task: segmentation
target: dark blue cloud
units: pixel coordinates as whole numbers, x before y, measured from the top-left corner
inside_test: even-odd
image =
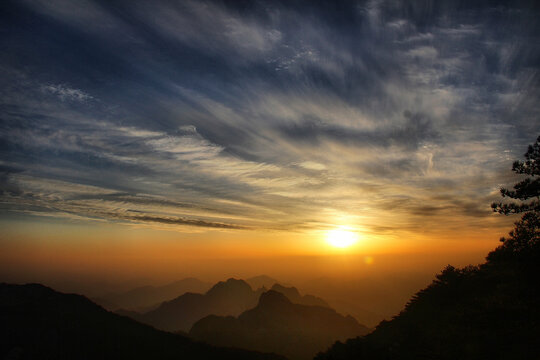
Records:
[[[437,141],[441,137],[431,124],[430,120],[421,114],[412,114],[408,111],[404,111],[404,116],[406,120],[404,124],[395,125],[385,128],[380,128],[374,131],[351,129],[324,123],[320,120],[306,120],[299,124],[294,124],[289,127],[285,126],[280,130],[287,136],[296,140],[305,141],[315,145],[320,144],[322,140],[329,140],[339,142],[343,144],[350,144],[363,147],[368,146],[374,146],[386,148],[392,146],[397,146],[406,150],[415,150],[424,142],[430,142]]]
[[[519,156],[540,127],[539,114],[540,10],[534,1],[257,1],[251,2],[187,1],[180,2],[27,0],[3,2],[0,6],[0,72],[0,167],[19,170],[5,173],[1,180],[7,209],[42,209],[52,205],[59,213],[135,222],[126,209],[140,211],[139,222],[197,226],[228,224],[225,228],[320,226],[329,208],[335,214],[385,203],[380,194],[408,199],[402,208],[412,219],[428,212],[445,215],[462,203],[476,219],[478,210],[467,201],[488,201],[507,162]],[[449,198],[433,198],[428,190],[433,183],[441,184]],[[463,186],[474,182],[480,172],[482,177],[476,194],[465,193]],[[357,188],[378,188],[370,196],[358,197]]]

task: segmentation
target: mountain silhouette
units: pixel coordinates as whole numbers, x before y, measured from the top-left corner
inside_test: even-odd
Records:
[[[118,314],[124,315],[163,330],[177,332],[188,332],[193,324],[204,317],[210,315],[236,316],[247,310],[256,306],[260,295],[267,289],[263,286],[254,291],[247,281],[230,278],[226,281],[218,282],[204,294],[186,293],[174,299],[164,302],[156,308],[145,313],[141,313],[124,309],[116,310]],[[310,295],[301,295],[295,287],[287,287],[274,283],[271,289],[284,294],[292,303],[330,307],[323,299]],[[274,280],[266,276],[260,276],[255,279],[263,281]]]
[[[231,278],[224,282],[220,281],[204,294],[188,293],[182,295],[172,300],[164,302],[156,309],[143,314],[139,314],[134,312],[120,311],[118,313],[131,317],[137,320],[163,330],[170,331],[188,331],[195,322],[200,319],[211,314],[218,315],[237,315],[248,309],[253,308],[257,303],[259,296],[262,291],[253,291],[251,287],[244,281]]]
[[[236,318],[231,316],[225,317],[213,315],[203,318],[194,324],[189,335],[195,339],[202,340],[210,344],[222,346],[224,344],[248,349],[275,353],[287,356],[290,360],[301,359],[310,359],[318,352],[327,348],[337,340],[342,340],[367,333],[370,329],[358,323],[351,315],[346,317],[327,307],[302,305],[293,303],[282,293],[271,290],[262,294],[256,307],[241,314]]]
[[[277,283],[272,286],[270,290],[272,290],[283,294],[293,303],[305,305],[319,306],[326,307],[330,307],[327,302],[320,298],[312,295],[300,295],[299,291],[294,287],[286,287]]]
[[[118,293],[113,293],[97,298],[91,299],[108,310],[114,310],[123,309],[137,311],[149,311],[151,307],[156,307],[163,302],[177,297],[187,292],[191,292],[198,293],[207,291],[212,284],[201,281],[195,278],[187,278],[162,286],[144,286],[133,289],[126,292]]]
[[[452,360],[495,359],[538,359],[540,355],[540,289],[538,285],[540,277],[540,246],[536,245],[536,253],[517,256],[515,251],[509,251],[505,254],[502,247],[488,254],[488,261],[480,266],[470,266],[460,269],[449,266],[440,273],[430,285],[413,296],[402,312],[391,320],[381,322],[373,332],[366,336],[349,340],[345,343],[337,343],[328,351],[317,356],[316,360],[390,359],[399,360],[428,359]]]
[[[228,348],[219,348],[196,342],[180,335],[163,332],[125,317],[109,312],[80,295],[59,293],[47,287],[38,284],[18,285],[0,284],[0,358],[5,359],[152,359],[233,359],[273,360],[284,359],[278,356]]]

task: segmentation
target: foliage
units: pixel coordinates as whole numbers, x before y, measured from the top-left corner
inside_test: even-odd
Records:
[[[512,169],[515,173],[530,176],[514,185],[513,190],[509,190],[502,187],[500,191],[502,196],[518,200],[525,201],[534,198],[535,199],[527,203],[505,203],[500,202],[491,204],[493,211],[506,215],[514,213],[521,213],[533,211],[540,211],[540,135],[534,144],[529,145],[527,152],[524,154],[526,161],[514,161]]]
[[[529,146],[527,151],[524,155],[526,160],[513,162],[512,170],[518,174],[524,174],[530,176],[514,185],[514,190],[501,189],[501,196],[524,201],[534,198],[529,203],[511,203],[507,204],[497,203],[492,204],[493,210],[506,215],[514,213],[524,213],[521,219],[515,223],[515,228],[509,233],[509,237],[505,237],[501,238],[502,245],[488,255],[487,259],[492,262],[519,258],[519,260],[526,263],[527,259],[536,258],[540,250],[540,163],[540,135],[534,144]]]
[[[507,261],[519,261],[524,265],[534,265],[534,262],[540,254],[540,219],[538,210],[524,214],[521,220],[515,223],[515,228],[509,233],[509,237],[502,237],[500,241],[504,243],[493,251],[488,254],[487,258],[488,262]]]
[[[430,285],[413,296],[401,313],[389,321],[382,321],[374,331],[366,336],[348,340],[344,343],[337,343],[328,351],[317,356],[315,360],[397,360],[436,359],[440,360],[507,359],[528,359],[537,358],[540,351],[540,344],[537,339],[540,335],[540,292],[537,285],[539,273],[537,268],[524,267],[518,262],[488,262],[479,266],[470,266],[460,269],[449,266],[442,271]],[[534,261],[538,262],[540,258],[536,257]]]

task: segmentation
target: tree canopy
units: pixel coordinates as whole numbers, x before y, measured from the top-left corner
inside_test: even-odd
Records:
[[[494,211],[507,215],[511,214],[524,213],[521,219],[515,223],[515,228],[509,233],[509,237],[500,238],[504,244],[488,255],[488,261],[494,261],[497,259],[508,259],[517,255],[521,258],[528,257],[536,258],[540,251],[540,135],[534,144],[529,145],[527,152],[524,154],[526,161],[514,161],[512,169],[517,174],[529,175],[528,177],[514,185],[512,190],[501,188],[501,196],[506,197],[522,201],[519,203],[494,203],[491,205]],[[533,201],[525,202],[530,199]]]
[[[515,173],[530,176],[517,183],[513,186],[513,190],[500,188],[501,196],[523,201],[534,199],[527,203],[522,202],[520,203],[506,203],[498,202],[491,205],[494,211],[506,215],[516,213],[520,213],[533,211],[537,212],[540,211],[540,135],[534,144],[529,145],[527,152],[524,154],[526,161],[514,161],[512,169]]]

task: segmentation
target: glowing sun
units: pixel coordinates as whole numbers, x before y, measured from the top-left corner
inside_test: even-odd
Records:
[[[357,236],[354,232],[346,230],[339,229],[335,229],[327,232],[326,237],[327,242],[331,245],[338,248],[346,248],[354,244],[357,240]]]

